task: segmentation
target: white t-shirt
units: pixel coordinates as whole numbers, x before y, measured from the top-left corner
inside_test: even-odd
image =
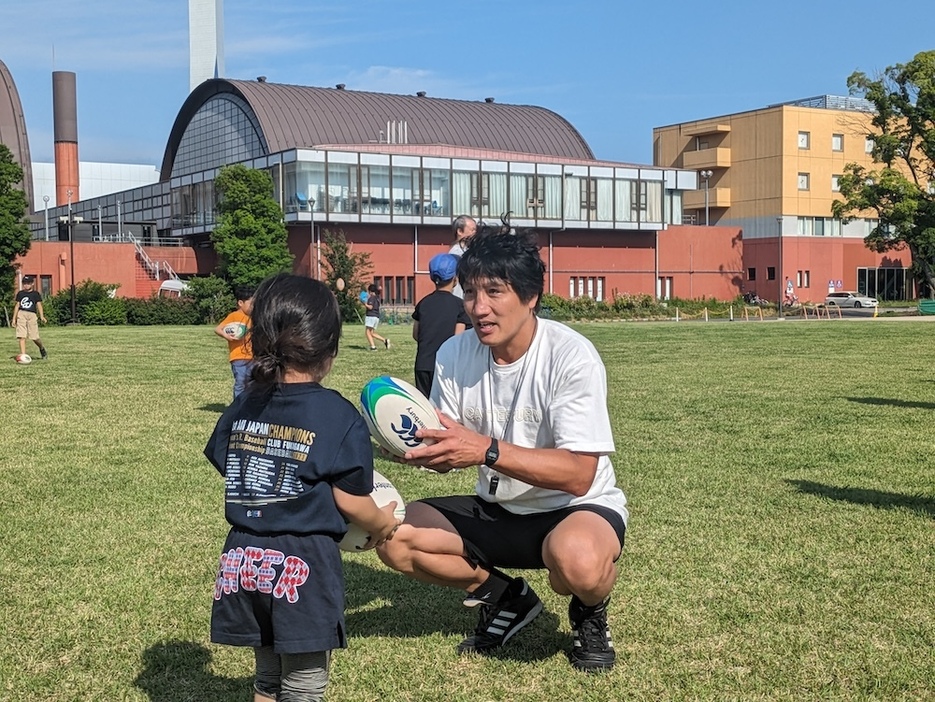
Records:
[[[516,514],[528,514],[584,504],[602,505],[619,512],[626,523],[628,516],[625,496],[617,486],[609,454],[615,451],[607,406],[606,374],[602,360],[591,342],[565,325],[540,318],[535,336],[528,352],[512,364],[500,366],[494,362],[489,348],[481,344],[474,333],[468,332],[449,338],[438,351],[431,400],[440,410],[471,430],[527,448],[557,448],[600,455],[594,480],[586,495],[578,497],[566,492],[533,486],[480,465],[476,492],[482,499],[498,503]],[[500,478],[495,494],[490,496],[491,475]]]
[[[455,256],[460,259],[464,253],[464,249],[460,241],[456,241],[451,247],[448,253]],[[454,287],[452,290],[452,294],[463,299],[463,290],[458,281],[457,280]]]

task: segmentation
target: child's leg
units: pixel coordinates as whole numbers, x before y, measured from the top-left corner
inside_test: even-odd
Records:
[[[278,698],[278,702],[320,702],[323,698],[328,680],[328,670],[330,662],[330,651],[297,654],[284,654],[280,657],[282,662],[281,691]]]
[[[365,327],[365,331],[368,342],[370,348],[375,348],[374,333],[373,329],[370,326]]]
[[[277,700],[281,688],[282,664],[280,656],[275,653],[272,646],[254,647],[255,657],[255,666],[256,670],[254,686],[254,702],[266,702]]]

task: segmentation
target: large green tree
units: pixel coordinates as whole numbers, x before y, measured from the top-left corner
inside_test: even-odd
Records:
[[[287,230],[283,222],[282,210],[273,196],[273,185],[271,177],[266,171],[256,170],[238,164],[221,168],[215,182],[219,198],[219,224],[212,233],[212,240],[219,257],[219,273],[232,285],[255,285],[270,275],[291,271],[294,258],[287,245]]]
[[[904,246],[911,252],[913,273],[921,289],[935,296],[935,51],[920,52],[908,63],[888,67],[876,79],[859,72],[853,73],[847,80],[851,93],[866,98],[874,105],[873,132],[867,135],[873,142],[873,160],[881,168],[869,169],[853,163],[847,165],[839,183],[843,200],[833,203],[832,213],[846,222],[870,212],[876,213],[878,224],[864,240],[870,249],[882,253]]]
[[[25,255],[30,247],[31,237],[25,217],[28,207],[27,197],[22,189],[23,170],[14,160],[13,155],[7,146],[0,144],[0,296],[5,306],[13,291],[15,276],[14,261],[17,257]]]
[[[326,273],[325,281],[335,294],[339,304],[344,321],[358,321],[360,309],[359,294],[371,280],[372,264],[370,252],[363,251],[353,252],[346,239],[344,231],[340,229],[333,231],[325,229],[322,238],[322,254],[329,269]],[[344,285],[339,290],[338,279],[343,281]]]

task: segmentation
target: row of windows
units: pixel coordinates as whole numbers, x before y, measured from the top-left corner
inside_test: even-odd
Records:
[[[582,297],[588,297],[596,301],[603,301],[606,279],[602,276],[571,276],[569,280],[569,298]]]
[[[671,216],[681,216],[681,200],[664,202],[664,183],[660,181],[579,176],[567,173],[563,175],[467,171],[444,168],[309,162],[287,163],[283,168],[285,200],[284,208],[287,212],[308,211],[319,213],[433,216],[448,218],[462,214],[495,219],[509,210],[516,218],[576,221],[662,223],[665,209],[677,209]]]
[[[801,150],[811,150],[811,133],[807,131],[798,131],[798,148]],[[831,139],[831,150],[835,152],[843,152],[844,148],[844,134],[832,134]],[[874,142],[872,138],[866,137],[864,150],[866,154],[870,154],[873,150]]]

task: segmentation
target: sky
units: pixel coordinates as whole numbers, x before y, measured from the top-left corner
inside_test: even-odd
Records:
[[[761,108],[772,104],[825,94],[847,95],[847,77],[856,70],[872,75],[934,47],[935,3],[893,0],[884,7],[869,0],[787,0],[783,2],[655,0],[433,0],[266,0],[224,0],[225,78],[326,87],[344,82],[348,89],[470,100],[494,97],[498,103],[534,105],[559,113],[581,133],[598,159],[651,165],[653,127]],[[0,57],[13,75],[23,106],[33,162],[53,161],[52,71],[72,71],[77,75],[79,160],[160,166],[170,131],[189,90],[187,0],[7,0],[0,4]]]

